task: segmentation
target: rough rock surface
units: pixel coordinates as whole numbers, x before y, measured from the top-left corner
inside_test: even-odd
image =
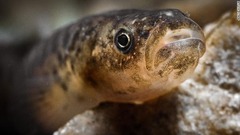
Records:
[[[236,19],[236,13],[226,13],[216,24],[211,24],[206,27],[207,46],[207,50],[200,62],[193,78],[186,81],[173,92],[154,101],[151,101],[142,105],[108,103],[101,104],[100,106],[92,110],[87,111],[75,117],[62,128],[55,132],[54,135],[239,135],[240,133],[240,23]]]

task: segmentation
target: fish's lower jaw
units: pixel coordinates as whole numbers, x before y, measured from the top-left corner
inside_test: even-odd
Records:
[[[178,84],[189,77],[189,76],[194,70],[197,65],[199,60],[204,53],[205,51],[205,46],[204,39],[203,35],[199,34],[196,32],[192,30],[183,29],[173,33],[175,32],[166,34],[166,36],[153,45],[147,47],[152,48],[147,50],[146,51],[150,50],[152,52],[146,52],[147,55],[148,53],[148,57],[146,57],[146,68],[149,73],[150,76],[154,76],[155,78],[159,78],[159,80],[164,80],[166,84],[166,79],[170,80],[173,82],[179,82]],[[158,49],[153,50],[154,47]],[[171,86],[171,84],[168,85]]]
[[[167,45],[163,48],[158,51],[153,61],[150,69],[146,69],[149,75],[150,76],[154,76],[151,78],[156,78],[156,80],[163,80],[159,82],[163,82],[170,78],[174,81],[178,81],[179,78],[183,78],[187,79],[189,77],[185,74],[192,74],[197,65],[199,60],[202,55],[202,52],[204,52],[204,49],[202,49],[204,44],[200,41],[197,39],[188,39],[180,42],[175,42]],[[167,52],[168,49],[169,53],[164,53]]]
[[[152,51],[152,53],[148,52],[145,53],[150,53],[151,56],[145,58],[149,58],[152,60],[146,60],[146,72],[148,72],[148,76],[152,76],[152,85],[148,88],[156,90],[153,96],[148,96],[148,98],[151,97],[152,99],[160,96],[164,95],[169,92],[180,84],[187,79],[190,78],[198,64],[199,60],[203,54],[204,54],[205,50],[204,38],[200,36],[196,37],[188,36],[183,36],[184,38],[174,35],[177,40],[172,40],[167,42],[165,41],[159,41],[157,47],[156,45],[154,46],[158,48],[156,50],[152,49],[148,49]]]
[[[181,54],[177,56],[184,56],[185,54],[185,57],[192,56],[192,53],[197,53],[198,60],[204,53],[205,51],[205,38],[200,28],[196,27],[197,28],[182,28],[173,30],[169,29],[166,30],[165,35],[161,37],[157,37],[153,34],[149,39],[146,46],[145,53],[146,68],[150,71],[156,70],[154,69],[159,67],[158,66],[167,61],[171,61],[175,56],[172,55]],[[158,28],[154,31],[158,32]],[[181,62],[181,60],[178,61]]]

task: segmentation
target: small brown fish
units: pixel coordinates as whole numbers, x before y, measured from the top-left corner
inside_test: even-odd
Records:
[[[200,58],[205,51],[205,41],[204,36],[200,27],[186,15],[180,11],[175,9],[166,9],[164,10],[127,10],[113,11],[97,15],[86,17],[64,28],[58,30],[50,37],[31,48],[23,57],[15,60],[10,68],[2,70],[8,72],[8,77],[3,76],[1,80],[7,80],[4,78],[10,78],[6,89],[8,97],[5,102],[8,103],[7,108],[10,120],[21,133],[28,134],[48,134],[59,128],[75,115],[92,108],[105,101],[113,102],[140,103],[156,98],[169,92],[192,74]]]

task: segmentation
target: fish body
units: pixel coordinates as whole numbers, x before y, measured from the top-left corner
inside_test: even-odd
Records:
[[[163,10],[125,10],[113,11],[87,17],[58,30],[54,33],[50,37],[35,45],[21,58],[16,61],[8,70],[8,76],[10,76],[7,95],[8,111],[10,123],[14,123],[18,130],[26,134],[49,134],[64,124],[75,115],[96,106],[100,103],[105,102],[140,103],[156,98],[169,92],[175,87],[189,77],[194,70],[200,58],[205,51],[204,36],[200,27],[186,15],[180,11],[175,9],[167,9]]]

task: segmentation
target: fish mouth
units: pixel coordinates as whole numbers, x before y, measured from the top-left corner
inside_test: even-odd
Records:
[[[162,77],[167,76],[174,72],[176,76],[177,75],[180,75],[188,71],[189,71],[190,68],[192,72],[194,68],[195,68],[200,58],[201,58],[205,51],[205,39],[203,33],[199,30],[187,28],[183,28],[181,29],[171,30],[167,30],[165,35],[151,45],[149,45],[147,51],[146,49],[146,54],[148,57],[146,56],[146,66],[147,70],[153,72],[158,75]]]
[[[180,29],[168,31],[167,32],[163,39],[165,46],[179,46],[187,48],[188,47],[192,47],[190,48],[195,49],[195,47],[198,51],[200,56],[202,56],[204,54],[205,50],[205,43],[204,45],[205,39],[203,33],[199,31],[191,29],[183,28],[181,29]]]

